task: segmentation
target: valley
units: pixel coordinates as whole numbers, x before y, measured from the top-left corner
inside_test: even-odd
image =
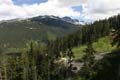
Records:
[[[21,20],[19,21],[15,20],[8,22],[7,21],[0,23],[1,28],[0,31],[1,52],[0,57],[0,77],[2,80],[6,79],[7,80],[57,80],[70,80],[68,79],[75,80],[108,80],[113,80],[117,79],[119,80],[119,75],[117,70],[119,69],[119,36],[119,27],[117,27],[119,22],[120,16],[118,15],[119,16],[114,16],[110,18],[107,20],[103,20],[97,21],[91,24],[82,25],[78,25],[72,24],[73,23],[67,21],[67,22],[60,18],[55,18],[55,16],[49,17],[50,16],[44,17],[36,17],[31,19],[25,20]],[[112,75],[113,72],[117,76],[112,76]],[[108,71],[111,74],[107,74]],[[101,76],[105,76],[102,79]],[[115,23],[114,20],[116,20],[117,21]],[[118,17],[118,20],[115,19]],[[110,75],[113,77],[107,77],[110,76]],[[116,64],[113,63],[115,62]]]

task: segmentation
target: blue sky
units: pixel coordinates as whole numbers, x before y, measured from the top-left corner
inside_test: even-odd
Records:
[[[80,11],[80,13],[83,9],[82,6],[74,6],[76,7],[71,7],[76,11]]]
[[[36,3],[40,3],[47,2],[47,0],[13,0],[14,4],[17,5],[21,5],[26,4],[30,5]]]

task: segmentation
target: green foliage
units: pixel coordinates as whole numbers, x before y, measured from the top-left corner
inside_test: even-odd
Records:
[[[86,25],[81,28],[81,29],[77,28],[75,29],[79,29],[77,32],[64,36],[63,35],[67,34],[72,31],[73,27],[72,25],[72,28],[67,28],[69,27],[64,28],[63,26],[61,27],[56,28],[55,26],[51,26],[51,28],[44,24],[40,24],[39,22],[33,22],[24,20],[19,22],[9,22],[1,23],[0,26],[4,26],[0,28],[1,44],[5,42],[7,42],[4,46],[6,48],[12,47],[11,44],[17,45],[22,44],[20,45],[25,44],[25,41],[29,41],[26,47],[21,50],[22,49],[16,48],[14,48],[8,49],[12,51],[10,53],[4,54],[1,57],[0,64],[0,74],[4,73],[3,76],[5,76],[6,80],[65,80],[69,79],[78,80],[80,76],[80,75],[76,73],[76,74],[71,71],[71,64],[70,62],[70,66],[66,67],[64,65],[56,64],[55,61],[61,59],[62,57],[66,57],[70,59],[74,58],[74,54],[75,52],[75,57],[78,56],[78,58],[82,58],[84,62],[84,66],[82,69],[82,75],[81,80],[101,80],[102,79],[98,77],[100,76],[104,76],[95,69],[101,70],[101,67],[95,67],[94,64],[94,54],[97,52],[95,51],[99,52],[110,51],[114,49],[114,47],[111,47],[109,38],[104,36],[108,36],[110,29],[110,28],[114,28],[117,32],[116,33],[117,36],[113,39],[114,44],[119,44],[119,33],[118,35],[119,29],[118,25],[119,23],[119,19],[116,20],[112,18],[114,20],[108,19],[110,20],[105,20],[97,21],[92,24]],[[54,38],[57,34],[63,37]],[[106,77],[106,78],[102,80],[110,80],[110,78]],[[13,51],[17,51],[20,50],[20,52],[12,52]],[[9,31],[9,27],[11,28],[11,32]],[[7,37],[2,36],[7,34]],[[9,41],[10,41],[12,42],[10,44]],[[68,32],[65,31],[69,30],[68,31]],[[106,65],[109,66],[109,65],[110,64]],[[106,73],[110,71],[105,72]],[[109,23],[112,22],[111,24]],[[49,38],[50,40],[47,39]],[[3,61],[1,60],[4,59]],[[112,63],[113,64],[114,60]]]
[[[92,44],[93,43],[88,43],[87,46],[86,50],[85,48],[85,53],[86,53],[83,58],[84,62],[84,64],[83,68],[80,73],[81,74],[81,78],[82,77],[86,80],[92,79],[91,78],[93,75],[93,71],[91,69],[93,66],[95,62],[94,57],[95,59],[94,53],[95,53],[97,52],[93,49]]]
[[[120,53],[119,55],[120,51],[119,49],[117,50],[115,50],[110,53],[106,56],[105,57],[105,58],[97,62],[96,65],[92,68],[92,72],[93,70],[96,74],[94,76],[93,75],[91,79],[88,80],[119,80],[120,78],[119,72],[120,74],[119,69],[120,71]]]
[[[113,40],[112,45],[117,45],[118,49],[120,46],[120,26],[119,28],[120,22],[120,15],[118,15],[113,17],[112,17],[108,20],[110,24],[110,27],[116,31],[112,32],[114,31],[110,32],[114,35],[111,36],[113,36]]]
[[[94,49],[98,52],[96,53],[109,52],[115,49],[116,47],[117,46],[112,46],[111,44],[111,40],[109,36],[105,36],[107,37],[100,38],[97,42],[93,43],[93,45]]]
[[[111,43],[111,41],[109,37],[107,36],[105,37],[103,37],[99,39],[95,42],[94,41],[93,46],[94,50],[95,48],[96,54],[105,52],[109,52],[115,49],[116,47],[117,46],[112,46]],[[85,54],[84,50],[88,47],[85,45],[79,47],[75,47],[72,49],[74,53],[76,59],[81,59]]]
[[[88,46],[84,45],[80,47],[77,47],[73,48],[73,51],[76,59],[80,59],[84,56],[85,52],[84,51],[87,47]]]

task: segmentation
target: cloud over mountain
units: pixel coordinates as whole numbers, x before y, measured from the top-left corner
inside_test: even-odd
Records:
[[[1,19],[0,17],[1,21],[3,19],[20,18],[24,18],[36,16],[41,15],[53,15],[62,17],[65,16],[80,16],[80,12],[78,11],[74,11],[74,9],[72,9],[72,6],[76,6],[81,4],[84,1],[78,0],[71,0],[71,3],[70,0],[66,0],[66,4],[65,5],[65,0],[48,0],[47,2],[41,3],[37,3],[30,5],[25,4],[21,5],[15,5],[12,0],[1,0],[0,3],[0,15]]]
[[[19,18],[25,18],[37,16],[42,15],[53,15],[61,17],[65,16],[78,17],[78,19],[81,15],[83,20],[89,19],[94,20],[95,20],[107,18],[109,17],[117,14],[120,13],[120,0],[49,0],[45,2],[29,4],[15,5],[13,1],[11,0],[0,0],[0,20],[6,19]],[[82,6],[83,9],[79,11],[73,10],[75,9],[71,8],[77,6]]]

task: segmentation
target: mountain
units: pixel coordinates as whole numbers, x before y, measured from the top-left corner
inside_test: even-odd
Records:
[[[55,40],[56,37],[61,37],[74,32],[78,30],[81,26],[80,25],[76,25],[66,20],[64,19],[66,18],[62,18],[54,16],[49,16],[45,15],[47,16],[40,16],[27,19],[22,20],[20,19],[15,19],[11,20],[3,21],[0,22],[0,42],[1,46],[6,47],[21,47],[25,46],[26,43],[30,40],[40,40],[42,42],[46,43],[47,40]]]
[[[78,22],[80,21],[76,19],[72,19],[69,17],[63,17],[62,20],[73,24],[77,22]]]
[[[53,15],[49,16],[45,15],[46,16],[40,16],[29,19],[33,21],[38,21],[46,24],[54,26],[58,26],[63,27],[71,25],[84,25],[87,24],[83,21],[80,21],[76,19],[73,19],[69,17],[62,17],[62,18],[55,16],[51,16]],[[51,23],[52,23],[52,24],[51,25]]]
[[[69,17],[63,17],[62,20],[70,23],[76,25],[85,25],[86,23],[87,22],[76,20],[78,19],[72,19]]]

